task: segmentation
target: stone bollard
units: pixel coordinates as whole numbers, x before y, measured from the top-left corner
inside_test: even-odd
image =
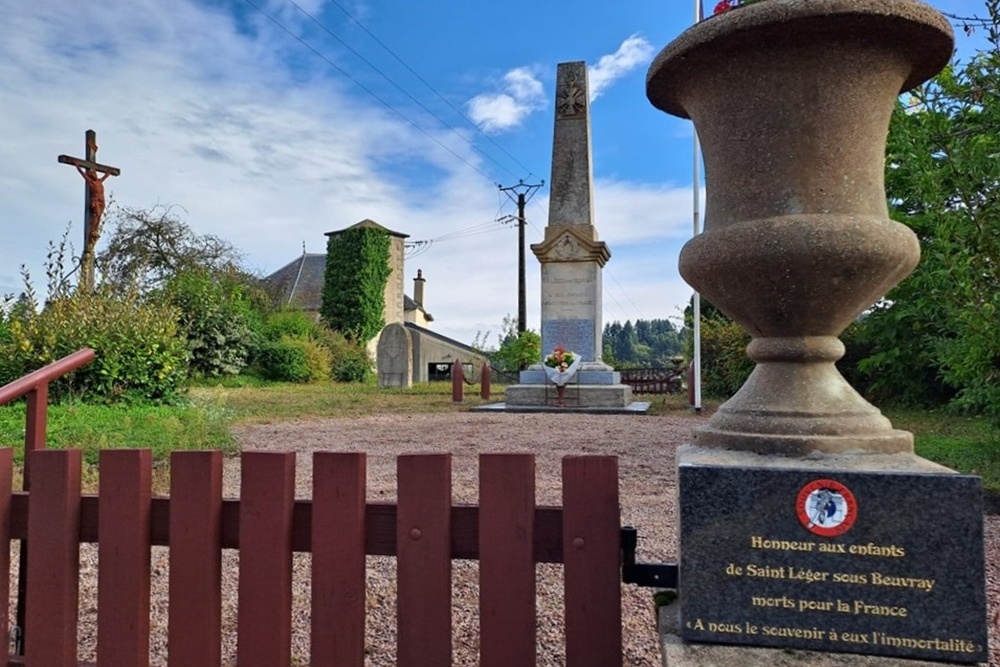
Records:
[[[489,400],[491,396],[491,367],[488,360],[483,363],[481,370],[481,376],[480,380],[481,384],[481,388],[480,395],[483,400]]]
[[[461,361],[456,359],[452,367],[452,399],[454,403],[463,403],[464,383],[464,370]]]

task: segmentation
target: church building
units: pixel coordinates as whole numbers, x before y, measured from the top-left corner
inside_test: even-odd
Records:
[[[327,238],[356,227],[376,228],[385,232],[390,238],[389,260],[391,271],[385,287],[384,324],[402,324],[408,331],[412,344],[412,380],[418,382],[448,378],[452,364],[457,358],[465,363],[474,362],[477,367],[484,361],[482,355],[468,345],[432,331],[429,327],[435,318],[425,309],[425,292],[426,280],[419,269],[413,283],[412,297],[404,292],[404,243],[408,235],[388,229],[367,218],[343,230],[326,232]],[[280,304],[301,309],[318,319],[322,300],[322,290],[325,282],[326,254],[308,253],[304,249],[302,255],[263,279],[269,291]],[[381,334],[368,343],[368,349],[374,359]]]

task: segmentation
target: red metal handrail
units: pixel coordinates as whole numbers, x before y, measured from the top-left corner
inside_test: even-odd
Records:
[[[0,405],[6,404],[23,396],[27,397],[22,489],[27,492],[30,488],[29,452],[45,448],[46,440],[48,393],[49,383],[95,359],[94,349],[84,348],[18,379],[0,388]],[[24,646],[25,628],[26,563],[28,549],[26,540],[21,540],[20,565],[17,600],[17,626],[21,633],[16,642],[15,653],[21,654]]]
[[[29,393],[90,362],[95,359],[95,351],[89,348],[84,348],[18,379],[0,388],[0,406],[8,403]]]
[[[89,348],[84,348],[16,380],[0,388],[0,406],[27,395],[27,404],[25,442],[25,471],[24,488],[28,491],[27,460],[27,452],[45,448],[48,395],[48,387],[49,383],[95,359],[95,351]]]

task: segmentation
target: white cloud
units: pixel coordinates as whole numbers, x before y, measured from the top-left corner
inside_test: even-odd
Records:
[[[0,294],[22,289],[17,266],[26,263],[39,284],[48,240],[58,240],[69,221],[77,253],[82,236],[83,182],[72,168],[56,163],[57,154],[81,155],[85,129],[98,131],[99,160],[123,170],[106,184],[119,204],[141,207],[176,204],[194,231],[228,239],[244,252],[249,268],[269,274],[299,255],[304,241],[310,252],[323,252],[326,232],[369,218],[423,241],[492,222],[499,204],[512,207],[493,185],[439,145],[443,144],[473,165],[482,165],[470,146],[445,128],[430,130],[435,142],[310,59],[310,54],[252,14],[240,24],[230,14],[190,0],[175,0],[167,7],[158,0],[108,0],[114,8],[55,0],[37,0],[31,3],[0,3],[0,86],[5,92],[0,124],[0,186],[5,206],[0,216]],[[484,233],[440,242],[406,264],[406,292],[419,267],[427,280],[426,300],[437,332],[469,342],[478,330],[498,326],[504,314],[517,312],[516,228],[495,224]],[[687,225],[686,217],[662,212],[683,211],[690,195],[670,188],[599,179],[595,184],[598,231],[614,252],[610,270],[636,304],[667,296],[655,284],[676,275],[676,249]],[[508,71],[499,93],[512,99],[511,109],[493,116],[499,121],[546,105],[542,83],[529,67]],[[527,283],[529,327],[539,328],[540,269],[529,251]],[[530,205],[529,243],[540,242],[545,208]],[[631,249],[647,245],[664,248],[651,263],[628,259]],[[607,319],[639,316],[618,311],[609,297]],[[617,294],[615,300],[630,309],[630,297]],[[607,280],[605,290],[620,290],[614,280]],[[656,316],[660,309],[654,305],[644,316]],[[288,67],[288,56],[297,57],[297,67]]]
[[[502,132],[520,126],[531,113],[546,108],[546,99],[542,83],[530,68],[520,67],[505,73],[500,91],[480,94],[472,98],[467,104],[470,118],[484,131],[493,133]],[[590,96],[592,102],[619,78],[629,73],[637,67],[648,64],[654,52],[653,46],[640,35],[632,35],[623,41],[615,53],[601,57],[596,64],[588,68]]]
[[[678,241],[690,238],[692,226],[692,193],[690,188],[667,185],[641,184],[619,180],[599,178],[595,182],[595,224],[602,238],[617,244],[639,244],[660,239]]]
[[[590,96],[591,101],[595,100],[616,80],[640,66],[647,66],[650,62],[654,53],[654,47],[641,36],[634,34],[623,41],[617,51],[613,54],[602,56],[595,65],[591,66],[588,73]]]
[[[480,128],[487,132],[501,132],[520,125],[531,112],[545,108],[546,101],[542,84],[528,68],[522,67],[508,71],[503,78],[503,92],[480,94],[470,100],[467,105],[470,117]]]

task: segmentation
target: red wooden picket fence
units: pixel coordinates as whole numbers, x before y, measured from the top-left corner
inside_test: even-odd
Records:
[[[562,507],[535,506],[535,458],[529,454],[482,454],[479,458],[479,506],[452,505],[450,454],[413,454],[397,458],[398,503],[366,503],[366,456],[361,453],[314,452],[312,499],[295,500],[295,453],[251,452],[242,454],[240,499],[222,499],[222,455],[216,451],[172,453],[170,497],[151,497],[151,453],[147,450],[105,450],[100,453],[99,495],[81,495],[81,452],[43,449],[31,452],[32,484],[30,493],[12,492],[12,453],[0,449],[0,636],[8,636],[9,540],[28,539],[25,656],[9,658],[8,665],[67,667],[76,666],[80,542],[98,542],[97,663],[100,667],[141,667],[149,664],[150,546],[169,545],[168,666],[219,667],[221,660],[221,549],[239,549],[237,659],[240,667],[275,667],[291,664],[292,552],[312,553],[311,667],[363,667],[365,650],[365,555],[397,557],[397,664],[401,667],[443,667],[452,665],[451,559],[478,559],[482,667],[530,666],[536,662],[535,563],[564,564],[566,667],[622,666],[618,474],[616,457],[590,456],[568,457],[562,460]]]

